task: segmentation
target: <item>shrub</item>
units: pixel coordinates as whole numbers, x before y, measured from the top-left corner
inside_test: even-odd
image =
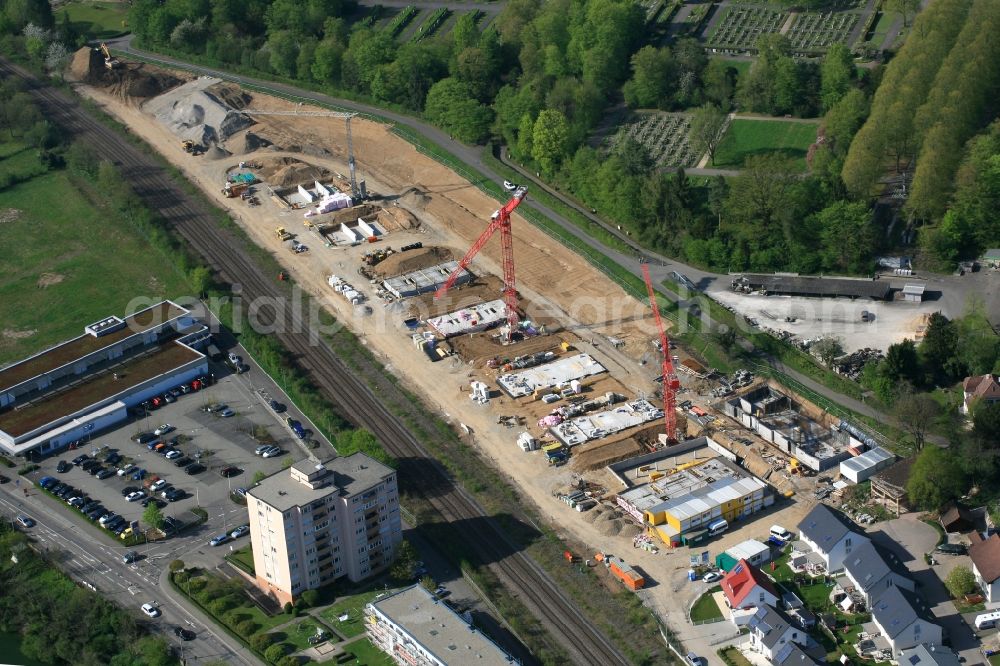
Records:
[[[292,612],[293,607],[291,602],[286,602],[283,607],[283,611],[287,614],[291,614]]]
[[[187,572],[183,571],[179,571],[173,574],[173,579],[175,583],[179,585],[183,588],[186,588],[185,583],[189,580],[190,576]]]
[[[286,655],[285,644],[274,644],[267,648],[264,654],[266,660],[272,663],[276,663]]]
[[[249,643],[254,650],[260,653],[264,653],[273,642],[273,638],[271,634],[257,634],[250,637]]]
[[[949,592],[954,598],[958,599],[976,590],[976,580],[971,570],[967,567],[960,565],[954,568],[948,575],[945,581],[945,584]]]
[[[179,559],[175,559],[170,562],[169,566],[169,570],[175,573],[183,569],[185,565],[183,561]]]
[[[39,466],[36,464],[29,464],[20,468],[18,472],[19,475],[26,475],[39,469]]]
[[[299,658],[295,656],[290,655],[286,655],[277,662],[277,666],[298,666],[300,662]]]
[[[225,623],[231,627],[235,628],[240,622],[251,619],[250,615],[237,608],[226,613],[225,618]]]
[[[206,587],[207,582],[204,578],[198,577],[190,579],[189,588],[191,595],[196,595]]]
[[[210,601],[208,605],[209,609],[215,616],[220,617],[234,605],[231,599],[227,597],[223,597],[221,598],[216,598]]]
[[[234,628],[237,633],[245,639],[248,639],[261,627],[251,619],[243,619],[236,624]]]
[[[298,606],[303,609],[316,606],[319,601],[319,591],[311,589],[303,592],[301,595]]]

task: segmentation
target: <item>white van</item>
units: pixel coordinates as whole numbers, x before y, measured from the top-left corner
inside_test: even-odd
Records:
[[[770,535],[787,542],[787,541],[791,541],[794,536],[791,532],[779,525],[772,525],[769,530]]]
[[[708,532],[708,536],[713,537],[723,533],[727,530],[729,526],[727,521],[724,519],[719,519],[714,521],[707,526]]]
[[[975,625],[977,630],[987,629],[995,627],[1000,619],[1000,611],[993,612],[979,615],[975,618]]]

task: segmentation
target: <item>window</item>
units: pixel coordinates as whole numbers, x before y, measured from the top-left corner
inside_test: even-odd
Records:
[[[851,548],[852,544],[852,538],[848,536],[845,540],[845,545],[847,548]]]

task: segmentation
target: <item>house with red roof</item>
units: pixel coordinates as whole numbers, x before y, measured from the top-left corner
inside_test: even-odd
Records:
[[[738,627],[750,622],[758,608],[765,606],[776,606],[779,597],[772,581],[756,567],[741,559],[726,576],[722,579],[721,586],[723,594],[730,611],[730,618]]]
[[[987,539],[983,539],[978,532],[972,532],[969,553],[973,566],[973,572],[986,597],[988,603],[1000,602],[1000,535],[994,534]]]
[[[966,415],[970,414],[971,407],[975,402],[982,401],[989,403],[994,403],[1000,401],[1000,382],[996,376],[991,374],[986,374],[978,376],[968,377],[963,381],[964,400],[961,408],[961,412]]]

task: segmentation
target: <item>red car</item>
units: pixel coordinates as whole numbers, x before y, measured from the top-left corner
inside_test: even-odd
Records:
[[[195,380],[191,382],[191,386],[192,390],[197,391],[198,391],[203,387],[203,383],[199,380]]]
[[[163,406],[165,402],[162,397],[157,396],[151,399],[151,404],[156,408]]]

